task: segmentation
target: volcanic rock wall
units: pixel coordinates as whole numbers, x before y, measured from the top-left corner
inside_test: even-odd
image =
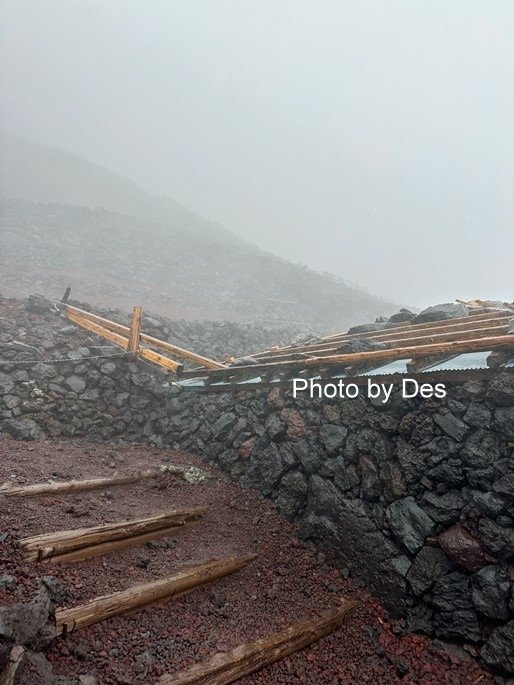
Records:
[[[280,390],[206,395],[174,390],[163,377],[104,351],[80,348],[55,363],[23,361],[24,350],[0,362],[0,429],[16,437],[37,439],[46,436],[80,436],[101,440],[121,439],[189,449],[218,464],[235,479],[273,499],[283,515],[298,522],[301,536],[314,542],[346,573],[362,577],[392,613],[404,616],[409,629],[476,645],[485,663],[504,672],[514,672],[514,467],[512,449],[514,438],[514,375],[504,372],[492,380],[451,385],[445,400],[404,400],[396,393],[386,405],[359,397],[353,400],[326,400],[296,399]]]

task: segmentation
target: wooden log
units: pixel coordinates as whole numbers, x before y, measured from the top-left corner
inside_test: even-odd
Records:
[[[141,330],[142,307],[138,306],[133,308],[133,312],[129,335],[127,350],[129,353],[135,356],[139,347]]]
[[[235,572],[243,568],[255,555],[217,560],[182,570],[169,577],[146,583],[139,584],[125,590],[96,598],[85,604],[67,609],[58,609],[55,613],[55,628],[57,636],[65,636],[73,631],[99,622],[111,617],[123,614],[166,600],[178,597],[221,577]]]
[[[157,685],[228,685],[280,659],[309,645],[336,630],[358,605],[356,601],[345,601],[339,609],[331,611],[316,619],[300,621],[285,629],[258,640],[243,644],[225,653],[217,653],[209,660],[203,663],[197,664],[188,670],[175,674],[165,674],[158,680]]]
[[[41,494],[62,494],[100,489],[108,487],[118,486],[135,483],[146,479],[161,476],[165,474],[182,478],[190,483],[203,481],[207,476],[195,467],[173,464],[169,464],[155,468],[124,475],[83,480],[79,481],[75,480],[62,482],[53,481],[25,486],[12,484],[8,482],[0,486],[0,495],[15,496],[35,496]],[[202,476],[201,481],[198,476]]]
[[[156,540],[176,534],[184,528],[184,526],[174,525],[167,528],[152,532],[103,543],[82,548],[61,554],[52,553],[54,548],[44,548],[43,553],[47,555],[40,560],[44,563],[75,563],[91,557],[99,556],[109,554],[130,547],[137,546],[152,540]]]
[[[34,484],[25,486],[8,483],[0,487],[0,494],[8,496],[35,496],[43,494],[63,494],[81,492],[135,483],[150,478],[161,476],[164,472],[159,469],[151,469],[126,475],[83,480],[82,481],[74,480],[63,482],[54,482]]]
[[[115,541],[122,541],[139,538],[145,534],[149,540],[154,533],[172,528],[179,528],[189,522],[197,520],[207,511],[204,507],[195,509],[179,510],[151,517],[105,524],[93,527],[47,533],[21,539],[19,544],[26,561],[42,561],[46,559],[52,559],[83,548],[97,547],[103,543],[111,544]],[[93,549],[91,554],[85,556],[93,556]],[[104,552],[97,550],[97,554]],[[121,548],[120,544],[117,549]]]

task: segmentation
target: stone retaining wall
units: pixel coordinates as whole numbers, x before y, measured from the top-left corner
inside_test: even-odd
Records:
[[[191,450],[216,463],[244,486],[256,488],[272,499],[287,518],[298,522],[301,536],[314,542],[342,571],[362,578],[393,614],[404,616],[407,628],[474,645],[486,664],[501,671],[514,673],[514,467],[512,449],[514,438],[514,376],[504,372],[492,380],[451,385],[445,400],[405,400],[395,393],[387,405],[361,398],[350,400],[297,400],[280,390],[205,395],[183,392],[176,396],[163,377],[142,370],[122,357],[97,357],[94,350],[79,349],[60,362],[28,364],[22,358],[0,361],[0,429],[18,438],[37,439],[46,436],[82,436],[97,440],[130,439]]]

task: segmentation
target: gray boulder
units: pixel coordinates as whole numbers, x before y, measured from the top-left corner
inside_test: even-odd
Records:
[[[450,319],[468,316],[469,312],[465,305],[458,303],[444,303],[426,308],[417,316],[412,321],[413,324],[445,320]]]
[[[0,424],[0,429],[10,435],[14,438],[20,440],[38,440],[43,439],[44,435],[41,429],[37,423],[31,419],[25,419],[7,419]]]
[[[331,424],[325,424],[321,426],[319,434],[320,441],[323,445],[329,454],[336,452],[343,444],[348,434],[348,430],[344,427]]]
[[[424,546],[418,553],[411,566],[407,574],[407,578],[413,591],[416,595],[421,595],[431,588],[438,579],[449,572],[453,564],[441,549],[429,546]]]

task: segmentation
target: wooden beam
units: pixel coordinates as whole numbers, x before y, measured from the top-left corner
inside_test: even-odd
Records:
[[[342,354],[319,358],[314,357],[305,361],[307,366],[314,366],[320,363],[348,364],[365,363],[369,361],[385,361],[403,358],[411,358],[477,351],[488,350],[501,346],[514,346],[514,335],[507,335],[498,336],[467,340],[459,340],[450,342],[421,345],[357,353]]]
[[[71,632],[99,622],[111,617],[123,614],[166,600],[173,599],[180,596],[221,577],[235,572],[246,566],[256,555],[218,560],[185,569],[168,577],[147,583],[138,584],[125,590],[96,598],[83,605],[67,609],[60,609],[55,612],[55,630],[57,636],[65,636]]]
[[[207,368],[214,369],[221,369],[226,368],[226,365],[211,359],[184,349],[172,344],[142,333],[141,335],[141,339],[148,344],[164,351],[172,353],[180,358],[195,362]]]
[[[116,333],[101,325],[90,320],[86,317],[73,311],[68,305],[65,311],[66,318],[76,324],[100,336],[118,346],[126,350],[128,345],[128,337]]]
[[[134,307],[130,329],[127,351],[134,356],[136,356],[139,346],[140,341],[141,329],[142,308],[141,306]]]
[[[449,342],[371,351],[367,352],[338,354],[319,357],[315,356],[307,359],[302,363],[303,368],[308,367],[320,367],[330,364],[336,364],[342,366],[362,363],[386,361],[396,359],[438,355],[488,350],[501,346],[509,347],[514,345],[514,335],[504,335],[468,340],[458,340]],[[298,366],[298,361],[277,361],[277,362],[235,367],[218,371],[207,372],[212,382],[229,377],[236,378],[250,374],[257,376],[263,372],[285,370],[292,367]],[[188,378],[197,377],[203,375],[196,370],[184,372],[183,377]]]
[[[142,332],[140,336],[142,342],[144,342],[163,351],[169,352],[180,358],[195,362],[207,368],[218,369],[226,368],[225,365],[219,362],[159,339]],[[128,336],[130,331],[129,327],[122,325],[86,311],[71,307],[66,308],[76,313],[120,335]]]
[[[148,348],[141,348],[140,346],[138,353],[138,357],[145,360],[160,366],[171,372],[178,373],[182,373],[183,365]]]
[[[441,342],[454,340],[457,336],[459,340],[475,339],[483,337],[489,337],[502,334],[508,332],[508,320],[504,323],[486,328],[476,328],[456,333],[454,332],[433,333],[428,335],[403,337],[399,339],[386,339],[374,342],[381,342],[386,343],[392,348],[403,347],[410,344],[426,344],[432,342]],[[327,356],[336,351],[345,342],[340,342],[331,346],[319,348],[316,345],[311,348],[305,348],[305,351],[286,354],[269,354],[265,356],[260,356],[259,359],[268,361],[291,359],[298,360],[299,356],[305,357],[310,349],[310,356]]]
[[[512,316],[512,312],[501,310],[495,310],[481,314],[469,314],[468,316],[436,321],[430,321],[418,324],[401,324],[380,330],[362,333],[358,333],[350,334],[346,333],[329,336],[324,340],[352,339],[373,336],[379,337],[384,335],[418,331],[424,331],[430,328],[441,328],[456,327],[457,330],[462,326],[470,325],[500,317],[508,317]]]
[[[258,640],[245,643],[227,652],[218,653],[206,662],[198,664],[188,670],[175,674],[165,674],[158,680],[157,685],[228,685],[280,659],[309,645],[336,630],[356,608],[357,601],[345,601],[340,608],[326,613],[319,618],[300,621],[285,629]]]
[[[202,517],[206,511],[205,507],[195,509],[179,510],[147,518],[104,524],[95,527],[70,530],[48,533],[21,539],[19,544],[25,559],[29,561],[58,560],[78,560],[77,556],[65,556],[76,551],[90,550],[82,558],[102,553],[104,549],[109,552],[109,545],[113,545],[114,541],[129,542],[126,546],[150,539],[157,533],[165,530],[176,529]],[[138,539],[145,536],[145,540]]]
[[[380,332],[365,334],[358,334],[358,338],[341,336],[341,340],[319,343],[301,347],[286,347],[275,350],[264,351],[251,356],[257,359],[261,360],[292,354],[309,353],[313,355],[322,351],[332,351],[345,342],[355,339],[367,339],[387,343],[412,338],[436,334],[445,335],[454,332],[461,339],[460,332],[478,331],[482,329],[491,330],[498,326],[507,326],[512,315],[508,314],[477,322],[474,317],[468,317],[470,322],[446,326],[442,328],[434,323],[432,327],[420,331],[413,327],[404,331],[399,331],[395,328]]]
[[[67,306],[66,313],[66,318],[76,323],[87,330],[97,334],[128,351],[129,343],[129,338],[121,335],[94,321],[81,313],[77,313],[73,308]],[[180,373],[183,367],[182,364],[149,349],[140,347],[137,353],[137,356],[160,366],[171,372]],[[123,329],[130,335],[130,329],[116,324],[116,329]],[[143,336],[141,333],[141,340]]]

